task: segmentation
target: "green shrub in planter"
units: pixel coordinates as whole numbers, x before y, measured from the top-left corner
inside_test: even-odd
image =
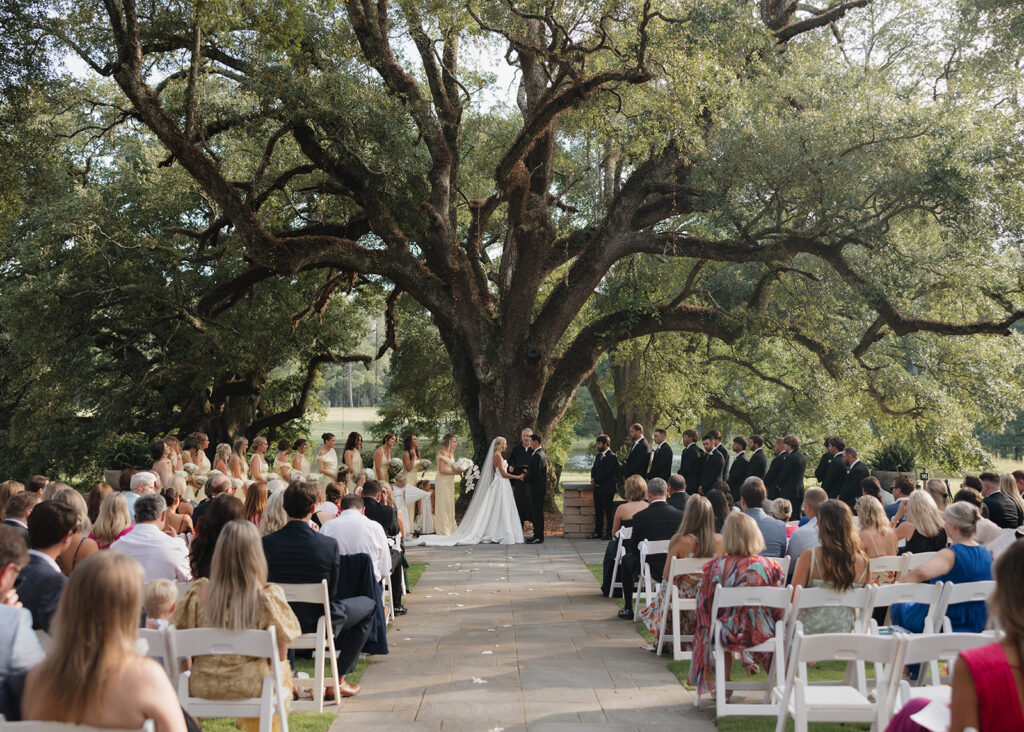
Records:
[[[900,440],[893,440],[882,445],[871,457],[869,461],[875,470],[897,472],[901,473],[914,472],[916,461],[916,450],[907,443]]]

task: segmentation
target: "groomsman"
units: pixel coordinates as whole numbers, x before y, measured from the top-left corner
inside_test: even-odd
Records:
[[[531,427],[526,427],[521,430],[521,443],[513,447],[509,458],[510,474],[521,474],[532,458],[531,437],[533,431]],[[524,524],[530,517],[530,511],[527,485],[525,480],[512,481],[514,498],[520,521]]]
[[[756,477],[763,480],[766,474],[768,465],[766,456],[763,448],[764,440],[762,436],[758,434],[750,435],[749,442],[753,450],[747,464],[747,477]]]
[[[838,498],[846,478],[847,467],[843,458],[843,451],[846,447],[843,439],[839,437],[829,437],[826,441],[826,452],[822,457],[815,472],[815,476],[818,480],[822,488],[828,495],[830,499]]]
[[[653,433],[653,439],[655,446],[652,454],[650,470],[647,475],[648,480],[656,477],[661,478],[667,482],[672,472],[673,452],[666,440],[667,434],[664,429],[655,429]]]
[[[703,438],[703,443],[706,453],[706,455],[701,473],[700,485],[704,494],[708,493],[717,481],[721,480],[725,462],[720,452],[714,448],[711,433],[707,433]]]
[[[733,442],[733,450],[737,454],[729,470],[728,482],[734,500],[734,504],[738,504],[740,499],[740,488],[748,475],[748,459],[745,452],[747,445],[746,440],[741,436],[735,436]]]
[[[698,437],[697,430],[691,428],[683,432],[682,439],[684,448],[682,452],[678,473],[684,477],[687,494],[695,494],[699,492],[704,456],[703,450],[697,445]]]
[[[527,484],[530,518],[534,532],[533,536],[525,539],[525,543],[529,544],[544,543],[544,507],[547,479],[547,455],[541,444],[541,438],[536,434],[532,434],[530,438],[531,444],[531,455],[525,480]]]
[[[804,479],[806,468],[806,457],[799,449],[801,444],[798,436],[791,434],[782,439],[788,453],[782,467],[778,480],[778,488],[780,497],[789,500],[794,507],[802,507],[804,496]]]
[[[639,475],[646,479],[650,460],[650,448],[644,436],[642,424],[637,423],[630,426],[630,436],[634,441],[629,454],[623,467],[623,478],[627,478],[633,475]]]
[[[869,471],[863,462],[858,459],[858,450],[848,446],[843,453],[845,464],[849,468],[838,499],[844,501],[852,510],[858,498],[862,495],[861,482],[869,476]]]
[[[728,451],[722,443],[722,437],[720,431],[714,429],[709,432],[711,436],[714,449],[722,456],[722,467],[721,480],[727,481],[730,458]]]
[[[779,497],[779,489],[778,484],[780,475],[787,455],[782,438],[776,438],[773,442],[773,451],[774,457],[770,464],[764,477],[764,482],[766,489],[768,499],[773,500]]]
[[[616,487],[616,477],[617,461],[610,448],[610,438],[606,435],[599,435],[597,439],[597,454],[591,472],[591,483],[593,487],[595,520],[595,529],[590,539],[611,539],[614,510],[614,498]]]

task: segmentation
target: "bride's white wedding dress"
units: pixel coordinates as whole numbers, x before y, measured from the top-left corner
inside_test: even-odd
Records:
[[[486,543],[507,544],[524,543],[524,537],[510,481],[493,468],[495,443],[493,441],[481,472],[480,481],[462,521],[453,534],[447,536],[429,535],[406,541],[406,545],[448,546]],[[503,465],[507,472],[507,462],[503,461]]]

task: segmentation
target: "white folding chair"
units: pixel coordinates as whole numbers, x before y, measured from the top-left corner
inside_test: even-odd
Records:
[[[736,715],[749,716],[776,715],[779,710],[778,703],[769,703],[775,688],[782,686],[785,670],[785,631],[788,620],[791,592],[789,588],[755,586],[727,588],[718,585],[715,592],[712,610],[712,627],[709,639],[714,648],[716,713],[719,717]],[[782,611],[782,617],[777,621],[773,637],[761,644],[742,649],[747,652],[770,652],[774,654],[771,667],[767,672],[768,678],[766,682],[725,682],[726,654],[721,642],[723,625],[718,615],[722,609],[743,607],[775,608]],[[726,697],[728,690],[757,690],[765,692],[762,704],[727,703]],[[700,695],[695,695],[694,706],[699,705]]]
[[[985,602],[987,607],[989,598],[994,591],[996,585],[995,581],[974,581],[976,582],[956,583],[948,582],[944,583],[943,592],[936,610],[936,616],[937,632],[950,633],[954,632],[950,620],[947,616],[947,612],[950,606],[966,602],[980,601]]]
[[[807,587],[797,586],[794,591],[787,636],[790,646],[797,631],[812,636],[806,633],[800,616],[803,611],[814,608],[829,607],[849,608],[854,616],[850,632],[855,634],[868,633],[870,614],[867,609],[872,603],[873,586],[862,587],[841,592],[822,587]],[[826,682],[830,684],[850,684],[856,675],[858,688],[867,686],[865,663],[861,662],[847,665],[846,678],[841,682]]]
[[[922,565],[934,557],[938,552],[923,552],[921,553],[906,553],[902,555],[908,558],[905,572],[911,571]]]
[[[313,700],[312,705],[318,713],[323,713],[325,681],[334,687],[335,704],[341,699],[339,687],[340,677],[337,664],[328,585],[325,578],[320,583],[302,584],[279,584],[289,603],[304,603],[320,605],[322,609],[322,614],[317,622],[316,632],[302,634],[288,645],[289,649],[314,649],[315,675],[313,679],[301,679],[293,676],[292,683],[294,688],[313,685]],[[325,680],[324,671],[325,655],[329,655],[331,674]],[[298,710],[304,702],[297,702],[292,706]]]
[[[995,642],[1000,638],[998,633],[936,633],[934,634],[909,634],[904,636],[905,642],[903,665],[919,664],[929,669],[929,683],[925,684],[925,673],[919,673],[917,684],[912,686],[908,680],[901,678],[900,669],[895,670],[892,674],[892,684],[890,713],[906,704],[912,698],[921,697],[944,700],[948,699],[950,691],[949,686],[943,686],[943,678],[939,672],[938,661],[946,660],[951,676],[953,663],[959,653]]]
[[[626,539],[630,538],[632,533],[632,527],[621,527],[618,533],[616,553],[612,572],[609,592],[608,597],[612,598],[616,589],[622,590],[622,582],[617,580],[619,568],[623,557],[625,553],[624,543]]]
[[[789,570],[792,559],[792,556],[786,556],[774,558],[779,564],[781,569],[784,580],[789,577]]]
[[[639,614],[641,597],[647,605],[652,602],[660,586],[660,579],[654,580],[647,561],[649,557],[667,553],[669,548],[670,540],[657,541],[643,540],[638,546],[640,557],[640,577],[634,598],[634,613]]]
[[[142,628],[138,630],[137,649],[139,653],[158,661],[164,668],[173,684],[176,679],[177,671],[176,659],[171,658],[167,631],[163,629]]]
[[[681,646],[682,642],[692,643],[693,635],[681,635],[681,612],[696,612],[696,598],[683,598],[675,581],[676,576],[702,574],[702,568],[709,558],[687,558],[673,557],[670,566],[670,576],[668,580],[668,603],[662,616],[659,631],[659,640],[656,651],[660,657],[670,635],[672,642],[674,660],[685,660],[692,657],[692,651],[683,652]],[[669,614],[672,616],[672,634],[666,633]]]
[[[383,591],[382,597],[385,613],[385,622],[390,623],[394,618],[394,602],[391,576],[389,572],[384,577],[382,581]]]
[[[783,732],[789,714],[794,718],[794,732],[807,732],[809,722],[832,721],[873,723],[873,729],[880,732],[887,725],[890,707],[889,696],[891,686],[886,669],[900,668],[903,643],[901,636],[885,637],[860,634],[821,634],[809,636],[797,631],[791,651],[785,686],[776,688],[775,692],[780,701],[776,732]],[[806,672],[807,663],[836,660],[859,664],[873,663],[876,670],[876,682],[875,700],[871,699],[862,680],[858,679],[857,686],[810,684]]]
[[[875,586],[870,607],[866,608],[866,613],[869,618],[869,633],[878,634],[879,630],[877,622],[870,617],[877,607],[890,607],[894,604],[903,603],[919,603],[928,605],[929,609],[924,622],[923,629],[924,633],[938,632],[937,610],[942,591],[942,583],[929,584],[925,583],[900,583],[888,585]]]
[[[114,728],[103,727],[46,721],[22,721],[16,722],[4,721],[0,714],[0,729],[16,732],[114,732]],[[141,727],[130,732],[155,732],[155,725],[153,720],[146,720]],[[117,732],[127,732],[122,729],[118,729]]]
[[[178,679],[178,699],[183,709],[194,717],[210,717],[259,718],[259,732],[272,732],[274,714],[278,716],[281,732],[288,732],[288,719],[284,704],[285,691],[278,677],[278,645],[275,626],[271,626],[266,630],[229,631],[223,628],[169,629],[170,649],[174,658],[229,654],[269,659],[271,668],[263,680],[261,695],[257,698],[230,701],[206,699],[191,696],[189,690],[190,672],[183,672]]]
[[[873,582],[877,584],[893,584],[902,580],[902,577],[906,570],[910,560],[910,554],[886,556],[871,558],[869,570]],[[893,572],[893,579],[889,580],[887,574]],[[881,581],[880,575],[886,575],[886,581]]]

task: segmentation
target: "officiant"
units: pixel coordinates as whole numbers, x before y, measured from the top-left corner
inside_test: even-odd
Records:
[[[521,430],[521,443],[514,446],[508,459],[508,472],[517,475],[523,474],[529,464],[532,457],[531,436],[533,432],[532,428],[526,427]],[[530,519],[529,500],[525,481],[512,481],[514,498],[520,522],[524,524]]]

